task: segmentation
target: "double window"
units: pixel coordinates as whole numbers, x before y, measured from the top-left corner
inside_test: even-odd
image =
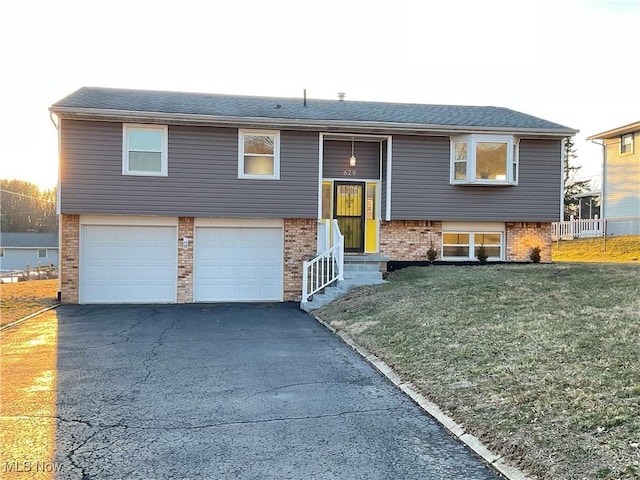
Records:
[[[442,259],[467,261],[476,259],[480,248],[484,247],[488,260],[503,260],[503,232],[443,232]]]
[[[496,135],[484,135],[473,134],[451,137],[451,169],[450,180],[452,184],[497,185],[516,185],[518,178],[518,143],[512,136]]]
[[[123,167],[122,174],[129,175],[167,176],[168,127],[164,126],[129,124],[123,124]]]
[[[238,150],[239,154],[238,165],[238,178],[269,179],[279,179],[280,174],[279,169],[279,165],[280,135],[278,131],[257,130],[239,130],[239,143]]]
[[[620,149],[620,153],[622,154],[633,153],[633,145],[634,135],[635,134],[631,133],[630,134],[626,134],[621,137]]]

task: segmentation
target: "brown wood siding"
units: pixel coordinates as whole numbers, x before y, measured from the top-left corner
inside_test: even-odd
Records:
[[[318,179],[318,134],[311,132],[281,131],[280,146],[280,180],[258,180],[238,179],[238,129],[189,126],[169,126],[168,177],[122,175],[122,123],[62,120],[61,209],[62,213],[98,213],[208,217],[273,218],[313,218],[317,217]]]
[[[355,167],[349,167],[349,161],[351,154],[351,141],[331,140],[325,140],[323,148],[323,178],[342,179],[355,179],[380,180],[380,142],[354,142],[354,152],[357,159]],[[345,175],[345,171],[351,171],[356,170],[355,176],[351,175]]]
[[[561,140],[520,140],[519,185],[494,187],[478,186],[450,186],[450,142],[448,137],[393,136],[392,216],[393,220],[432,220],[505,221],[522,221],[549,222],[558,220],[560,210]]]

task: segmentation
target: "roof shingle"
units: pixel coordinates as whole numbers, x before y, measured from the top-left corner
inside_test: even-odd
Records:
[[[306,106],[301,98],[266,97],[195,93],[83,87],[52,105],[50,110],[56,113],[77,112],[92,110],[122,112],[145,112],[155,114],[169,114],[221,117],[244,119],[250,118],[255,119],[313,121],[358,122],[364,125],[372,123],[404,124],[428,127],[439,126],[489,128],[516,130],[542,130],[573,135],[577,130],[536,117],[502,107],[418,104],[307,99]]]

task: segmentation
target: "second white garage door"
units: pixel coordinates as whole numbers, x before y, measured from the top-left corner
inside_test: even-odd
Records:
[[[279,227],[217,227],[196,227],[194,247],[194,301],[281,301],[283,297],[283,229]]]

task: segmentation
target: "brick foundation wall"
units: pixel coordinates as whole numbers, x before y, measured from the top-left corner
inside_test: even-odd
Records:
[[[551,262],[551,223],[521,222],[511,222],[506,224],[506,261],[529,261],[529,255],[533,247],[540,247],[541,262],[546,263]]]
[[[61,214],[59,219],[61,236],[60,243],[59,271],[60,279],[60,299],[62,303],[78,303],[79,299],[79,231],[80,227],[79,220],[79,215],[75,215]]]
[[[299,301],[301,297],[302,287],[302,279],[303,261],[308,260],[316,255],[317,247],[317,219],[284,219],[284,301]]]
[[[177,303],[193,303],[193,265],[194,249],[193,245],[194,233],[194,218],[190,217],[179,217],[178,224],[178,256]],[[182,241],[186,236],[189,240],[189,244],[187,249],[183,249]]]
[[[418,221],[400,220],[398,221],[382,221],[380,225],[380,254],[389,257],[390,260],[404,261],[417,260],[428,260],[427,256],[427,252],[432,245],[440,253],[442,237],[442,223],[437,221]]]

